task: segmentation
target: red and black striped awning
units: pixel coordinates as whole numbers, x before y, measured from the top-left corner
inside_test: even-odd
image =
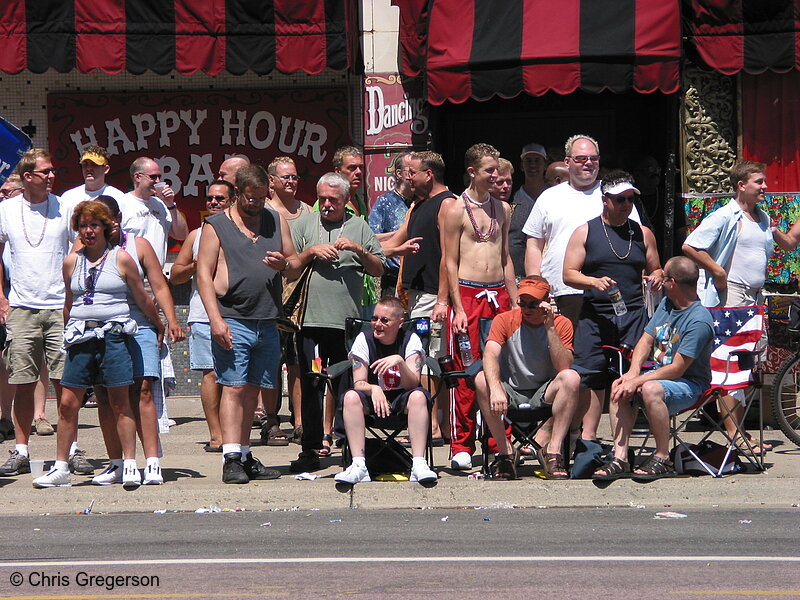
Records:
[[[681,55],[680,0],[561,0],[556,3],[545,0],[504,0],[498,3],[479,0],[432,0],[426,5],[420,2],[408,3],[429,11],[425,65],[429,103],[440,104],[446,101],[459,103],[471,98],[482,100],[495,96],[512,97],[524,91],[535,96],[551,91],[565,95],[579,89],[592,92],[605,90],[673,93],[679,88],[679,64]],[[415,68],[414,56],[405,56],[404,69]],[[412,39],[415,32],[407,29],[405,39]]]
[[[800,69],[800,0],[684,0],[684,10],[688,40],[701,62],[722,73],[730,75],[743,71],[752,74],[761,73],[769,69],[776,72],[786,72],[793,69]]]
[[[225,71],[236,74],[252,71],[261,75],[276,70],[287,73],[299,71],[315,74],[327,69],[342,70],[351,66],[350,56],[356,29],[348,25],[355,17],[351,3],[346,0],[1,0],[0,5],[0,71],[15,73],[27,69],[38,74],[47,70],[118,73],[124,71],[140,75],[148,70],[162,75],[174,70],[185,75],[201,71],[213,76]]]

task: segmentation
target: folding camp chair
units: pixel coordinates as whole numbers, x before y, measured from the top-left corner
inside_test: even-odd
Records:
[[[763,455],[756,453],[754,444],[750,440],[743,428],[749,412],[758,398],[759,448],[763,439],[763,415],[761,407],[762,378],[761,373],[761,353],[756,347],[763,334],[765,306],[756,305],[748,307],[710,308],[714,323],[714,347],[710,361],[712,376],[711,386],[701,396],[695,404],[680,412],[671,416],[670,432],[674,456],[680,452],[702,471],[714,477],[735,471],[731,465],[735,463],[737,456],[743,457],[758,471],[764,471]],[[708,407],[733,390],[748,388],[750,393],[746,395],[743,420],[737,424],[733,439],[726,432],[723,421],[724,416],[733,417],[729,410],[720,403],[720,416],[716,416]],[[715,432],[724,435],[727,448],[717,464],[712,465],[699,454],[698,450]],[[698,443],[693,445],[681,438],[691,420],[698,416],[708,427]],[[649,433],[642,447],[647,444]]]
[[[395,440],[397,436],[407,429],[408,419],[404,413],[381,418],[374,415],[366,417],[365,422],[368,448],[375,446],[369,453],[368,465],[378,457],[385,458],[386,462],[400,462],[407,466],[407,470],[411,469],[412,457],[411,452]],[[322,384],[326,385],[337,397],[337,420],[340,427],[335,426],[336,430],[344,431],[341,421],[342,397],[345,391],[353,388],[351,361],[341,361],[318,373],[310,374]],[[414,331],[420,338],[428,367],[438,372],[438,365],[427,356],[430,339],[430,320],[427,316],[405,320],[400,330],[401,334],[408,331]],[[371,331],[371,320],[348,317],[345,322],[345,342],[348,353],[359,333]],[[431,468],[434,468],[432,441],[432,433],[429,426],[426,459]],[[342,454],[342,464],[346,468],[352,460],[349,445],[345,439]],[[333,390],[331,382],[342,374],[343,380],[339,390]]]

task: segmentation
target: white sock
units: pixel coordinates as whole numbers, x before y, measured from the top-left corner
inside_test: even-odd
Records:
[[[353,457],[352,461],[352,465],[361,468],[365,469],[366,467],[365,457]]]
[[[223,443],[222,450],[223,456],[230,453],[241,453],[241,444],[235,443],[237,444],[227,444]]]
[[[110,465],[111,467],[115,467],[122,468],[124,464],[124,460],[122,459],[110,459]],[[131,459],[134,463],[135,465],[135,459]]]
[[[73,442],[70,447],[69,454],[69,456],[73,456],[78,449],[78,447],[77,442]]]
[[[69,470],[69,465],[67,461],[62,461],[56,460],[54,463],[54,468],[62,472],[68,472]]]
[[[241,445],[241,451],[243,461],[251,452],[250,446],[248,445]]]
[[[412,460],[412,468],[419,466],[423,466],[427,467],[428,465],[426,460],[425,457],[413,457]]]
[[[150,466],[152,464],[159,466],[160,466],[160,462],[158,457],[147,457],[146,460],[146,466]]]
[[[21,455],[27,457],[29,457],[29,450],[28,445],[24,444],[16,444],[15,447],[16,452]]]

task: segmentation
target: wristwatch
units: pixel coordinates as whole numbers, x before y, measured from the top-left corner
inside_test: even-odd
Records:
[[[177,209],[177,205],[178,204],[174,203],[170,206],[167,206],[167,208],[168,210]]]

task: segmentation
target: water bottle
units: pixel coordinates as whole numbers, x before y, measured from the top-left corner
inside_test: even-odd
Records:
[[[613,308],[616,315],[621,316],[627,314],[627,308],[622,297],[621,292],[616,284],[612,284],[607,290]]]
[[[462,364],[464,368],[471,366],[474,361],[469,335],[466,333],[459,333],[457,336],[457,341]]]

